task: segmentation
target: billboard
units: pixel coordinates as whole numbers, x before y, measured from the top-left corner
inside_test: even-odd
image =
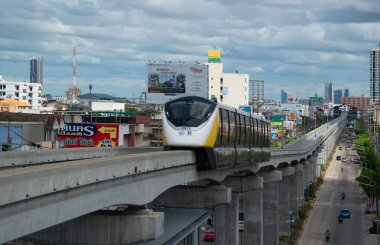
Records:
[[[119,124],[105,124],[83,123],[65,123],[65,130],[57,130],[57,138],[64,141],[64,148],[70,148],[93,147],[118,147],[119,131]]]
[[[287,102],[293,104],[294,103],[298,103],[298,98],[294,96],[288,96]]]
[[[252,113],[252,107],[250,106],[242,105],[238,107],[240,108],[239,109],[250,114]]]
[[[209,50],[208,53],[208,62],[210,63],[215,62],[213,63],[217,63],[221,62],[221,51],[219,50]]]
[[[147,67],[148,76],[147,81],[147,103],[158,104],[162,104],[176,96],[183,95],[197,95],[203,97],[208,98],[208,69],[207,65],[195,64],[148,64]]]

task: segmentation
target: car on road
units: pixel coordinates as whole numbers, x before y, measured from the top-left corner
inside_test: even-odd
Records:
[[[348,160],[346,158],[342,158],[341,160],[342,162],[346,162]]]
[[[339,214],[341,217],[346,218],[350,218],[350,210],[348,209],[342,209]]]
[[[341,160],[341,156],[336,156],[336,160]]]

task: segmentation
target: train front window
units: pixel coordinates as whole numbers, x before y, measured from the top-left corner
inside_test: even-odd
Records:
[[[171,101],[165,104],[165,111],[167,119],[176,127],[197,127],[206,122],[209,117],[216,107],[216,103],[210,101],[203,98],[195,97],[185,97],[187,98],[182,98]]]

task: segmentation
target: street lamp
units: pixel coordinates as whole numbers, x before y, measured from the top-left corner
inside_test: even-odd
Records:
[[[362,163],[360,164],[363,168],[363,163],[365,163],[365,170],[367,171],[368,170],[367,166],[367,162],[365,160],[365,162],[360,160],[356,160],[356,162]],[[354,161],[355,163],[355,160]]]
[[[364,185],[372,187],[374,191],[375,200],[376,210],[376,217],[379,218],[378,206],[377,201],[377,196],[375,186],[370,184],[365,183],[357,181],[358,183]],[[366,177],[368,177],[367,175]]]
[[[90,96],[90,120],[92,123],[92,91],[93,85],[91,84],[89,84]]]
[[[281,120],[281,149],[283,149],[283,143],[284,145],[283,141],[284,143],[283,129],[283,120]]]
[[[10,114],[11,108],[11,102],[12,94],[9,94],[5,97],[7,97],[9,101],[8,110],[8,115],[7,138],[7,143],[3,145],[2,150],[5,151],[11,151],[12,144],[12,140],[10,136],[10,122],[11,118]]]

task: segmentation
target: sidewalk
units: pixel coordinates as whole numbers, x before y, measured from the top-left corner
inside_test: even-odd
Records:
[[[366,229],[367,227],[366,233],[366,237],[365,235],[366,241],[365,245],[373,245],[380,244],[380,236],[378,236],[375,234],[369,234],[369,228],[372,227],[372,223],[376,218],[376,213],[372,214],[365,214],[366,224]]]

